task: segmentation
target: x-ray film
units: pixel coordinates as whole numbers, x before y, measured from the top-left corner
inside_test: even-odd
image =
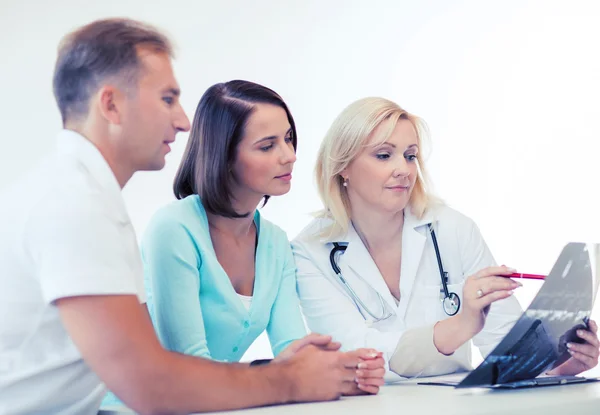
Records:
[[[565,362],[570,356],[566,346],[567,342],[583,342],[576,334],[577,329],[587,327],[598,286],[598,273],[600,269],[600,244],[569,243],[565,247],[535,298],[510,331],[494,350],[489,354],[479,366],[468,374],[456,387],[469,387],[502,384],[535,378],[542,373]]]

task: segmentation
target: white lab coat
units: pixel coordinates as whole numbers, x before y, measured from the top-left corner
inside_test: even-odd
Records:
[[[399,304],[395,301],[375,263],[351,224],[346,236],[334,242],[347,243],[346,252],[338,256],[338,264],[344,277],[356,293],[375,315],[381,315],[381,305],[376,292],[383,298],[388,310],[394,312],[391,318],[377,322],[366,322],[332,269],[329,258],[334,241],[320,240],[316,234],[332,222],[328,219],[315,219],[291,242],[297,268],[297,286],[304,315],[311,331],[332,335],[335,341],[341,341],[343,350],[367,347],[383,351],[388,369],[385,380],[392,381],[408,377],[435,375],[471,369],[471,346],[469,341],[450,356],[441,355],[433,344],[433,327],[435,323],[448,317],[442,309],[440,290],[441,280],[434,247],[426,224],[433,223],[444,268],[449,278],[448,289],[462,297],[462,287],[467,277],[486,267],[496,264],[476,224],[469,218],[446,206],[437,206],[419,220],[406,209],[402,241],[402,256]],[[492,304],[483,330],[472,339],[484,357],[500,342],[523,312],[514,296]]]

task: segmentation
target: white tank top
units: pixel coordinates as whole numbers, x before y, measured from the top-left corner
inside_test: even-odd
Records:
[[[252,296],[247,296],[239,294],[237,294],[245,308],[249,311],[250,308],[252,303]]]

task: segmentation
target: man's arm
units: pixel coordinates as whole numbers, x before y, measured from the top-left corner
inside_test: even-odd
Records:
[[[152,322],[151,321],[151,319],[147,303],[143,303],[141,304],[142,310],[142,314],[147,317],[148,321]]]
[[[134,295],[109,295],[105,296],[84,296],[64,298],[56,301],[64,324],[86,362],[107,386],[131,408],[143,414],[166,413],[184,413],[233,409],[296,401],[325,400],[334,399],[353,388],[356,368],[361,359],[349,354],[320,350],[309,345],[285,362],[250,368],[243,364],[225,364],[170,352],[162,348],[153,330],[151,323]]]

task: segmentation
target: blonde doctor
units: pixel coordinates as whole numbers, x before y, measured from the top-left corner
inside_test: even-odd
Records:
[[[518,319],[522,310],[512,293],[521,284],[504,276],[515,271],[504,266],[497,266],[476,224],[469,218],[443,204],[428,193],[425,167],[421,155],[424,125],[419,118],[405,111],[393,102],[380,98],[366,98],[351,104],[335,120],[319,150],[316,172],[319,192],[324,206],[322,214],[305,228],[291,243],[297,267],[297,286],[307,324],[312,331],[331,335],[348,350],[365,347],[382,350],[388,366],[387,381],[410,377],[436,375],[471,369],[471,343],[479,348],[484,356],[496,346]],[[574,374],[594,366],[598,361],[597,348],[587,344],[586,354],[575,351],[574,358],[554,370],[555,374]],[[586,332],[589,342],[598,344],[594,333]]]

